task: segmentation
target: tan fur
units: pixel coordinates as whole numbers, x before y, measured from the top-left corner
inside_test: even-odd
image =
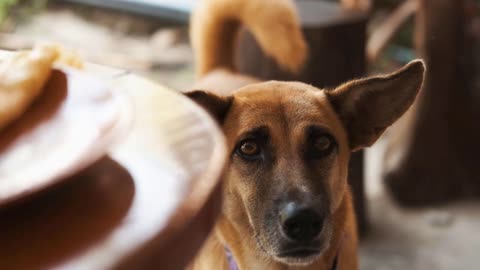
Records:
[[[291,71],[299,71],[307,55],[307,48],[299,26],[299,22],[294,10],[293,5],[290,0],[263,0],[259,1],[243,0],[203,0],[199,6],[194,12],[191,19],[191,42],[195,53],[196,71],[198,76],[202,76],[214,69],[223,67],[230,70],[234,69],[233,53],[235,48],[235,38],[241,25],[245,25],[254,35],[264,52],[272,57],[283,67]]]
[[[345,9],[351,10],[355,10],[366,11],[370,9],[372,5],[372,0],[341,0],[340,2]]]
[[[211,72],[207,74],[194,84],[193,89],[200,89],[204,90],[213,91],[221,95],[228,95],[235,90],[252,83],[256,83],[260,81],[252,77],[235,73],[229,70],[225,69],[216,69]]]
[[[240,22],[251,28],[264,49],[286,67],[298,67],[304,58],[303,45],[298,47],[300,31],[289,23],[281,36],[275,28],[292,19],[296,28],[296,20],[291,3],[285,0],[207,0],[192,17],[192,36],[197,64],[197,73],[202,76],[194,88],[209,90],[191,92],[186,94],[211,113],[221,125],[227,139],[227,148],[231,155],[223,178],[224,186],[224,203],[214,231],[190,267],[194,270],[229,270],[224,247],[230,249],[240,270],[330,270],[336,255],[339,259],[337,270],[358,270],[356,225],[350,189],[347,183],[350,152],[371,145],[383,132],[390,125],[408,109],[419,90],[423,81],[424,63],[419,61],[413,62],[400,71],[389,75],[353,81],[332,90],[321,90],[299,82],[268,82],[260,83],[254,78],[235,73],[232,61],[233,41]],[[328,213],[320,236],[322,240],[321,251],[317,257],[300,264],[279,258],[276,254],[281,246],[274,241],[281,240],[275,225],[266,227],[265,222],[273,222],[261,214],[271,210],[278,196],[290,192],[328,198],[328,203],[320,205]],[[245,133],[260,126],[267,130],[270,149],[263,150],[274,152],[275,162],[264,168],[258,163],[245,162],[235,152]],[[335,152],[321,159],[309,160],[303,154],[307,129],[312,126],[320,126],[333,136],[337,144]],[[280,43],[283,48],[281,55],[274,52]],[[229,23],[233,20],[237,22],[234,27]],[[266,23],[263,14],[272,23]],[[302,52],[291,51],[298,49]]]

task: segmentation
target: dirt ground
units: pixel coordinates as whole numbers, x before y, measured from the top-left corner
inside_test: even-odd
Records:
[[[128,69],[175,89],[188,89],[193,81],[192,53],[187,41],[188,37],[186,27],[174,28],[164,28],[141,19],[139,20],[126,15],[112,15],[101,11],[72,13],[71,9],[56,8],[47,10],[21,23],[11,23],[4,32],[0,34],[0,48],[18,48],[27,47],[37,40],[54,40],[78,50],[89,61]],[[447,270],[473,270],[480,269],[480,232],[480,203],[464,203],[435,208],[410,210],[398,207],[383,190],[379,175],[379,165],[382,158],[383,145],[381,141],[367,152],[367,188],[370,225],[370,233],[362,240],[360,253],[361,269],[378,270],[423,270],[428,269]]]

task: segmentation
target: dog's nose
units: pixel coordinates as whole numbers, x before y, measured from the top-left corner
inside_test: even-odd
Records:
[[[308,242],[314,240],[321,231],[323,226],[323,221],[319,214],[313,209],[309,207],[304,207],[297,204],[293,202],[290,202],[283,207],[280,212],[280,220],[282,229],[286,236],[292,240],[300,242]]]

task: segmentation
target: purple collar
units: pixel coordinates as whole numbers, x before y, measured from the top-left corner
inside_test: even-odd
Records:
[[[239,270],[236,262],[229,248],[225,246],[225,251],[229,267],[230,270]]]

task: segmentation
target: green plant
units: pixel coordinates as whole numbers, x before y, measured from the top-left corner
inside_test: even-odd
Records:
[[[48,0],[0,0],[0,26],[2,26],[8,19],[17,23],[24,20],[29,18],[36,13],[40,12],[47,6]]]
[[[0,23],[4,21],[4,20],[7,16],[10,9],[12,7],[18,3],[18,0],[0,0]]]

